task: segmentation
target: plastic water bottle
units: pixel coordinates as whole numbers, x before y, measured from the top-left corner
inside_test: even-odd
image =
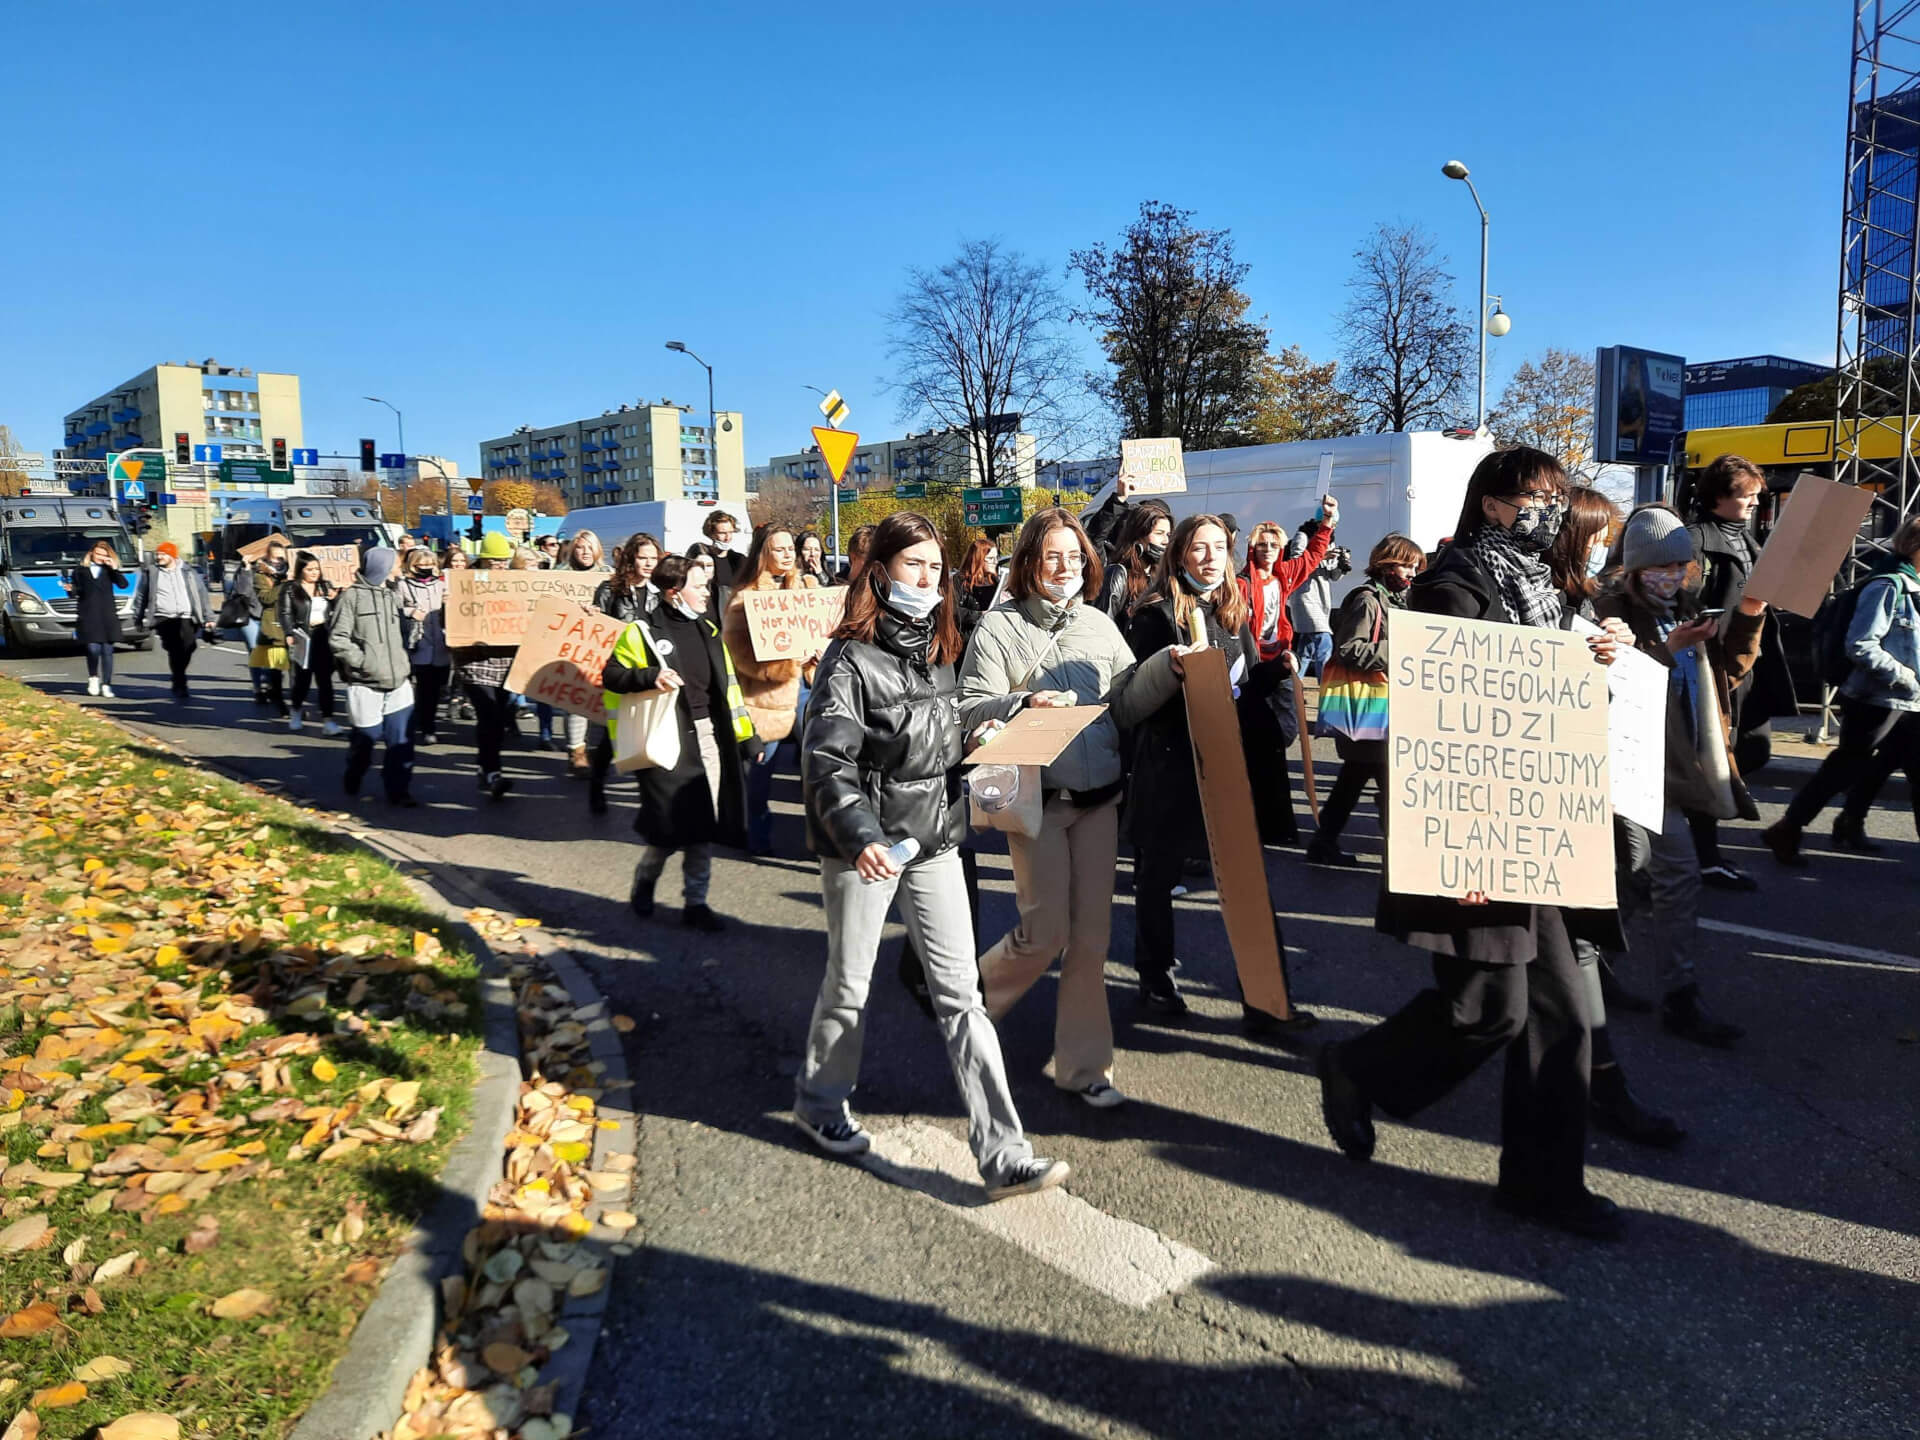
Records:
[[[902,869],[918,855],[921,848],[916,838],[908,837],[888,847],[885,853],[890,862],[898,869]],[[874,883],[871,879],[863,883]]]

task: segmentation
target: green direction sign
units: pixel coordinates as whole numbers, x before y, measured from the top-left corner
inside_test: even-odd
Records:
[[[143,449],[112,453],[108,457],[108,479],[111,492],[116,495],[126,494],[126,485],[133,484],[145,495],[156,499],[166,488],[166,458],[163,451]]]
[[[837,492],[837,500],[839,504],[851,504],[857,502],[861,497],[861,493],[858,489],[850,488],[840,488]]]
[[[990,528],[1019,525],[1022,520],[1022,492],[1016,487],[969,488],[962,491],[965,524],[972,526]]]
[[[221,485],[229,487],[250,488],[277,485],[290,485],[294,479],[291,470],[279,471],[272,469],[266,457],[245,459],[223,459],[219,465],[219,478]]]
[[[924,499],[927,494],[927,484],[923,482],[904,482],[897,484],[894,488],[894,497],[901,500],[912,499]]]

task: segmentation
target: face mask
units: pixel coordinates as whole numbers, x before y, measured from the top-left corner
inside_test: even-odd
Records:
[[[892,608],[907,618],[913,620],[925,619],[938,606],[942,598],[940,589],[936,586],[924,587],[908,586],[896,580],[891,581],[888,602]]]
[[[1590,549],[1586,570],[1589,578],[1596,578],[1602,573],[1606,566],[1606,548],[1597,544]]]
[[[701,612],[688,605],[680,592],[676,592],[669,597],[669,602],[675,610],[688,619],[698,619]]]
[[[1182,579],[1187,588],[1196,596],[1206,594],[1213,588],[1183,568],[1182,573]]]
[[[1141,556],[1149,566],[1157,566],[1163,558],[1165,553],[1165,545],[1148,544],[1140,547]]]
[[[1567,508],[1564,502],[1556,500],[1539,509],[1522,509],[1517,514],[1510,532],[1515,539],[1530,548],[1540,551],[1549,549],[1557,537],[1565,518]]]
[[[1069,578],[1057,582],[1044,579],[1040,581],[1041,590],[1056,604],[1067,605],[1082,589],[1084,582],[1076,578]]]
[[[1649,570],[1641,573],[1641,585],[1646,594],[1661,601],[1670,601],[1680,592],[1685,582],[1684,572]]]
[[[1397,573],[1389,573],[1380,577],[1380,584],[1391,593],[1398,594],[1404,592],[1410,587],[1411,578]]]

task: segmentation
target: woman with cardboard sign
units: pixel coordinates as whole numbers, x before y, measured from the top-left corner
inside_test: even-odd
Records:
[[[1210,859],[1210,845],[1184,694],[1177,685],[1140,722],[1132,742],[1132,771],[1123,824],[1134,849],[1135,961],[1143,1010],[1176,1021],[1189,1009],[1175,982],[1173,891],[1187,862]],[[1250,607],[1234,573],[1229,536],[1219,517],[1204,514],[1187,517],[1176,527],[1156,569],[1151,589],[1136,609],[1127,638],[1135,655],[1145,664],[1169,666],[1174,676],[1185,679],[1184,657],[1211,648],[1225,651],[1235,698],[1269,696],[1285,677],[1285,657],[1261,661],[1249,623]],[[1243,1020],[1250,1034],[1270,1037],[1295,1023],[1243,1004]]]
[[[1165,704],[1180,688],[1167,651],[1139,664],[1111,619],[1095,603],[1103,568],[1092,543],[1071,511],[1050,507],[1027,519],[1014,548],[1005,600],[981,617],[959,676],[969,724],[1000,717],[1008,697],[1021,697],[1030,708],[1102,704],[1108,707],[1044,767],[1032,767],[1043,806],[1038,834],[1008,831],[1020,922],[979,959],[987,1012],[997,1023],[1059,957],[1061,969],[1054,1047],[1054,1083],[1098,1109],[1119,1105],[1125,1098],[1112,1083],[1113,1042],[1104,981],[1110,935],[1123,773],[1122,733]]]
[[[967,817],[958,772],[965,751],[954,664],[961,652],[951,581],[933,523],[913,512],[896,512],[876,527],[868,559],[820,666],[807,715],[803,773],[809,848],[819,857],[829,953],[796,1086],[795,1122],[823,1151],[844,1157],[867,1152],[871,1138],[848,1109],[861,1064],[866,1004],[885,920],[896,898],[924,965],[938,1023],[968,1117],[969,1142],[991,1201],[1057,1186],[1069,1176],[1067,1163],[1035,1156],[1013,1104],[997,1035],[983,1005],[959,851]],[[989,710],[999,719],[1020,707],[1004,700]]]
[[[754,728],[764,743],[764,751],[747,776],[748,849],[756,855],[771,854],[772,820],[769,806],[772,784],[772,768],[781,742],[793,735],[814,666],[813,659],[759,660],[754,655],[745,597],[748,592],[818,588],[813,577],[800,572],[794,533],[782,524],[757,529],[722,616],[722,634],[736,670]]]
[[[1623,947],[1617,912],[1489,900],[1478,892],[1456,898],[1398,893],[1382,888],[1375,928],[1431,955],[1435,983],[1391,1017],[1351,1040],[1325,1047],[1319,1058],[1323,1115],[1332,1138],[1352,1160],[1367,1161],[1374,1151],[1373,1109],[1406,1119],[1450,1092],[1496,1052],[1506,1051],[1500,1171],[1495,1202],[1508,1212],[1594,1238],[1612,1238],[1623,1226],[1617,1206],[1586,1188],[1584,1176],[1590,1076],[1591,1021],[1572,941],[1582,937],[1613,950]],[[1408,606],[1415,611],[1553,629],[1567,628],[1571,615],[1547,558],[1567,513],[1568,480],[1561,464],[1546,452],[1519,446],[1484,458],[1470,478],[1453,540],[1434,565],[1413,582]],[[1589,639],[1597,662],[1610,664],[1617,639],[1606,631]]]

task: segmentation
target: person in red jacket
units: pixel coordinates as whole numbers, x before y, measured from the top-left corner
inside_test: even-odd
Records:
[[[1298,677],[1292,653],[1293,632],[1287,603],[1293,591],[1308,581],[1320,567],[1331,544],[1338,515],[1338,503],[1330,495],[1322,500],[1321,524],[1299,556],[1285,559],[1286,534],[1273,522],[1258,523],[1249,535],[1248,562],[1238,579],[1250,610],[1250,628],[1260,662],[1282,659],[1285,678],[1270,694],[1256,695],[1236,682],[1242,740],[1263,845],[1298,845],[1300,832],[1292,803],[1286,751],[1298,734],[1294,692]]]

